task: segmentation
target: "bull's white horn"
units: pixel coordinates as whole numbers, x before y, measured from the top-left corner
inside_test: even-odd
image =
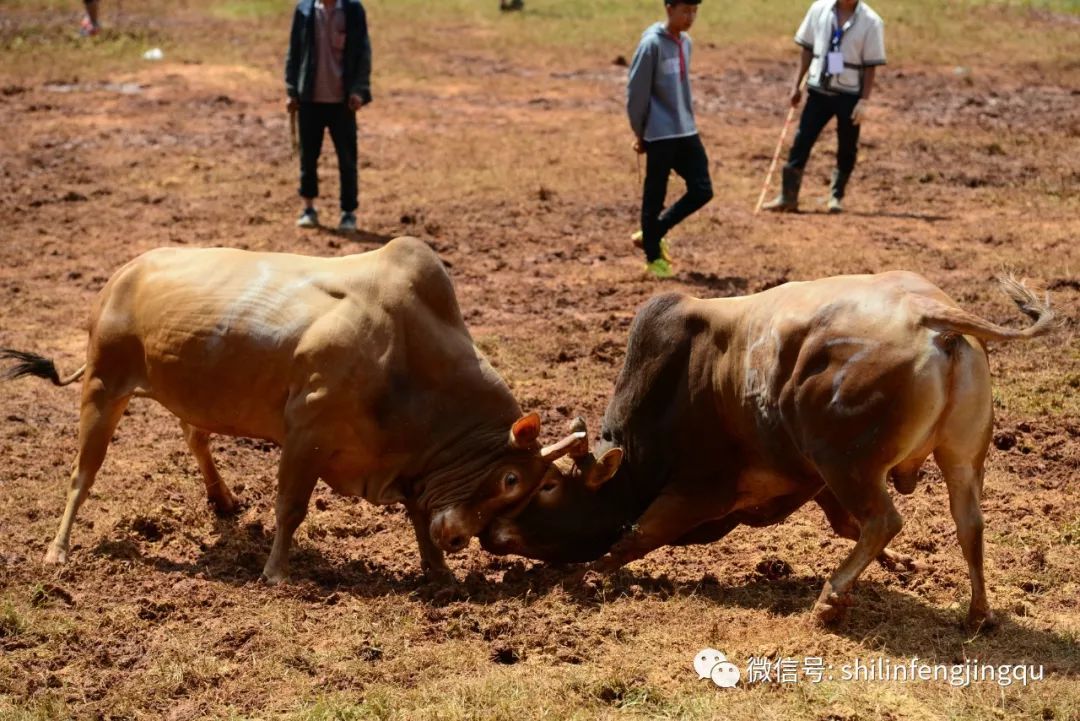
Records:
[[[579,452],[583,446],[587,451],[588,441],[586,432],[580,431],[571,434],[552,445],[546,446],[541,449],[540,454],[543,461],[551,462],[573,451]]]

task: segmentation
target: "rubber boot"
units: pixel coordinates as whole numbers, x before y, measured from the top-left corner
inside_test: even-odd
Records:
[[[839,213],[843,212],[842,201],[850,175],[850,172],[843,172],[837,169],[833,171],[828,208],[828,213]]]
[[[764,210],[775,212],[798,212],[798,199],[803,173],[800,169],[789,167],[785,165],[782,170],[782,186],[781,193],[773,200],[763,206]]]

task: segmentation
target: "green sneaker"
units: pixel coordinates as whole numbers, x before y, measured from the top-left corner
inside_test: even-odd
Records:
[[[669,261],[661,257],[649,262],[646,266],[646,272],[654,277],[658,279],[668,279],[674,277],[675,272]]]
[[[669,262],[672,262],[672,257],[670,253],[670,248],[667,239],[663,238],[660,242],[660,257]],[[632,234],[631,239],[635,247],[643,250],[643,232],[640,230]]]
[[[838,214],[843,212],[842,200],[834,196],[830,196],[827,202],[828,212],[831,214]]]

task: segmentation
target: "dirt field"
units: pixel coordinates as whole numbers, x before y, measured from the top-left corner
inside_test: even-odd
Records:
[[[401,508],[378,508],[319,489],[294,547],[292,585],[270,588],[257,581],[272,538],[275,447],[243,439],[215,438],[217,463],[245,505],[236,520],[215,518],[174,418],[149,401],[132,402],[74,530],[72,560],[59,571],[39,564],[60,516],[76,438],[78,390],[27,380],[6,384],[0,407],[0,718],[590,719],[628,716],[697,719],[1080,719],[1080,399],[1080,62],[1080,23],[1070,3],[958,4],[931,23],[923,0],[879,8],[889,21],[890,51],[843,217],[822,213],[835,140],[827,129],[810,165],[798,216],[756,217],[751,212],[783,118],[801,2],[764,3],[759,19],[745,9],[703,4],[693,68],[699,123],[711,158],[716,199],[673,235],[678,280],[649,282],[627,237],[636,226],[639,180],[622,109],[623,63],[660,4],[527,0],[527,13],[500,17],[494,1],[368,3],[375,46],[374,104],[361,112],[361,234],[296,230],[296,161],[290,153],[279,75],[289,17],[286,1],[102,3],[106,33],[91,42],[74,39],[77,3],[11,1],[0,12],[0,345],[51,354],[65,373],[82,363],[88,306],[111,272],[140,252],[163,245],[216,246],[330,255],[363,252],[401,233],[426,239],[448,263],[469,328],[525,408],[541,412],[550,438],[579,413],[596,429],[619,368],[632,314],[652,293],[674,289],[709,297],[751,293],[788,280],[901,268],[922,272],[973,312],[1008,326],[1026,322],[993,285],[994,274],[1008,267],[1050,292],[1063,322],[1051,339],[991,348],[997,419],[985,494],[989,594],[1003,622],[996,630],[970,635],[960,627],[970,592],[943,485],[932,462],[915,495],[896,498],[907,524],[892,547],[917,558],[923,568],[897,575],[874,565],[862,576],[850,620],[830,633],[807,624],[815,593],[848,550],[813,506],[771,529],[740,529],[713,546],[658,550],[595,589],[563,588],[558,570],[470,547],[451,561],[470,598],[439,604],[423,581],[411,528]],[[1021,684],[841,680],[838,669],[858,659],[907,663],[914,657],[931,664],[1041,664],[1043,679]],[[744,669],[750,658],[823,658],[837,678],[719,688],[693,674],[691,658],[710,645]],[[336,168],[331,152],[322,166],[324,218],[335,220]],[[163,62],[141,60],[144,49],[163,47]]]

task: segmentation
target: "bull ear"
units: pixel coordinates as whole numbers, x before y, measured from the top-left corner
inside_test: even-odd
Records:
[[[510,445],[517,449],[523,450],[531,448],[535,445],[540,434],[540,418],[538,414],[534,412],[526,415],[518,419],[513,425],[510,432]]]
[[[585,484],[589,490],[596,490],[612,478],[619,468],[624,457],[623,449],[615,447],[606,452],[586,471]]]

